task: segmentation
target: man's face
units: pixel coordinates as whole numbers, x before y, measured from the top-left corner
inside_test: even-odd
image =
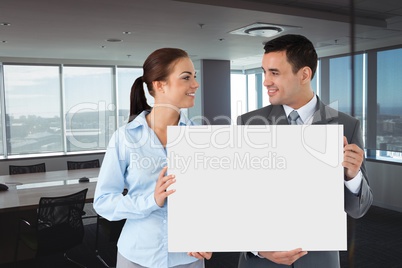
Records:
[[[286,53],[284,50],[279,52],[272,52],[264,54],[262,62],[262,68],[264,72],[264,85],[267,89],[267,94],[268,94],[270,103],[274,105],[287,105],[295,109],[297,109],[304,105],[303,101],[301,97],[302,92],[301,81],[301,69],[296,74],[292,72],[292,67],[287,60]]]

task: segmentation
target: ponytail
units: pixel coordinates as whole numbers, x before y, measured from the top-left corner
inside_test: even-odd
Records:
[[[153,52],[148,56],[143,65],[143,76],[137,78],[134,83],[131,89],[130,98],[130,113],[128,122],[130,122],[143,111],[151,109],[146,100],[144,89],[144,82],[147,86],[148,90],[151,96],[154,96],[153,81],[167,81],[168,77],[171,73],[173,69],[174,65],[179,59],[184,58],[189,58],[188,54],[183,50],[175,48],[161,48]]]
[[[128,122],[130,122],[138,115],[142,112],[142,111],[151,109],[151,108],[148,104],[146,99],[143,84],[143,78],[144,77],[140,76],[135,81],[131,88],[130,97],[130,114]]]

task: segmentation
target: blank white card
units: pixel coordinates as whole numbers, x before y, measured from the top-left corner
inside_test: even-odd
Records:
[[[168,173],[176,175],[176,182],[170,187],[177,191],[168,198],[168,247],[170,252],[237,251],[274,251],[291,250],[300,247],[304,250],[347,250],[346,217],[344,210],[344,180],[342,163],[343,155],[343,127],[336,125],[258,126],[229,126],[176,126],[168,127],[168,142],[167,146],[168,166]]]

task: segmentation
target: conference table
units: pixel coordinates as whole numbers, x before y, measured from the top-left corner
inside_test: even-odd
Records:
[[[0,176],[0,183],[6,184],[9,188],[7,191],[0,191],[0,213],[21,210],[28,210],[38,208],[40,197],[54,197],[66,195],[74,193],[84,189],[88,188],[86,200],[88,202],[92,202],[93,200],[96,183],[100,168],[92,168],[90,169],[64,170],[39,173],[30,173],[15,175],[6,175]],[[84,177],[89,178],[89,182],[79,182],[79,178]]]
[[[39,201],[41,197],[54,197],[72,194],[84,189],[88,188],[86,200],[89,203],[93,201],[96,183],[100,168],[92,168],[90,169],[64,170],[56,171],[50,171],[42,173],[31,173],[16,175],[4,175],[0,176],[0,183],[5,184],[10,188],[6,191],[0,191],[0,267],[2,263],[8,263],[13,260],[17,226],[20,218],[32,220],[36,220],[36,210],[39,205]],[[32,258],[31,252],[21,252],[18,259],[23,259]],[[89,178],[89,182],[79,182],[80,177],[85,177]]]

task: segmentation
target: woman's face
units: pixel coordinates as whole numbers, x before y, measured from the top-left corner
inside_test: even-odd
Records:
[[[194,106],[195,97],[195,93],[199,86],[198,82],[196,80],[196,73],[192,61],[188,58],[182,58],[174,63],[173,71],[168,77],[167,81],[162,82],[162,90],[155,97],[155,104],[162,105],[172,105],[178,108],[188,108]]]

